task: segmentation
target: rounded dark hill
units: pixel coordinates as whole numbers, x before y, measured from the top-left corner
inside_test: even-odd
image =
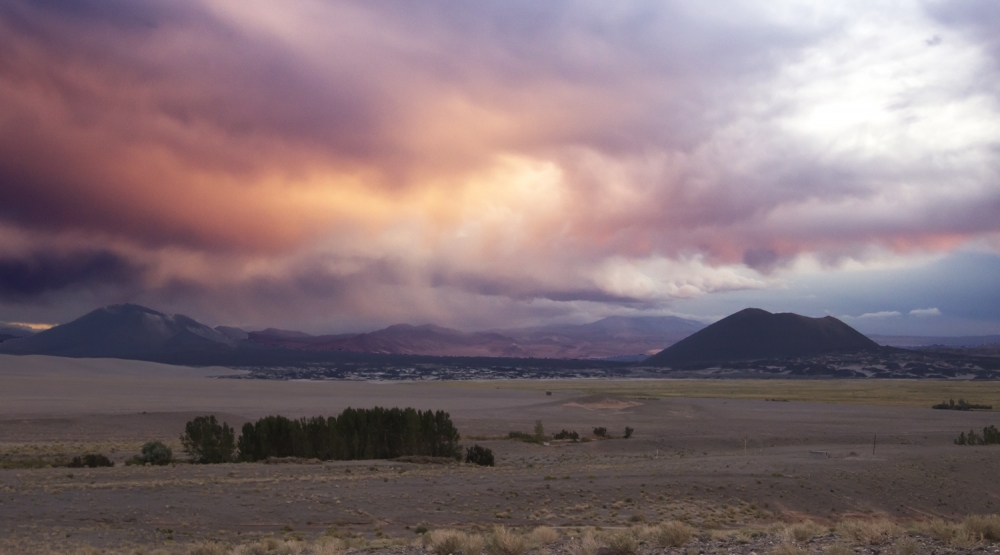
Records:
[[[104,307],[93,311],[73,321],[27,337],[5,341],[0,348],[0,352],[15,354],[36,354],[75,357],[144,358],[166,353],[214,350],[232,350],[236,342],[219,332],[183,315],[167,315],[135,304],[123,304]]]
[[[697,332],[644,361],[643,366],[660,366],[679,367],[697,364],[777,358],[811,356],[841,352],[854,352],[880,348],[877,344],[856,330],[834,317],[812,318],[792,313],[782,313],[774,314],[757,308],[748,308],[727,317]]]

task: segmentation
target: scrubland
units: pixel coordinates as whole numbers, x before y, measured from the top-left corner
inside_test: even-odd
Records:
[[[34,403],[9,404],[0,390],[0,553],[209,554],[338,554],[353,551],[479,555],[630,555],[634,553],[869,553],[996,552],[1000,529],[999,446],[955,446],[957,433],[999,422],[995,412],[934,411],[929,408],[833,403],[844,390],[839,383],[803,382],[803,392],[781,384],[774,398],[809,396],[814,402],[764,400],[755,385],[741,399],[677,397],[689,386],[665,381],[438,384],[325,384],[310,390],[304,407],[296,383],[270,382],[266,401],[256,403],[258,391],[234,381],[194,377],[170,380],[171,387],[101,400],[101,390],[76,387],[73,402],[64,402],[40,381]],[[271,413],[307,416],[373,405],[449,410],[465,445],[482,444],[496,454],[496,467],[392,461],[281,461],[208,465],[124,466],[146,440],[162,440],[182,457],[179,436],[191,415],[212,414],[235,427]],[[530,436],[539,420],[548,435],[561,430],[576,431],[586,441],[550,440],[538,443],[508,439],[511,430]],[[101,452],[117,463],[113,468],[67,468],[54,465],[85,452]],[[953,396],[990,403],[991,385],[979,391],[969,385]],[[908,386],[891,383],[866,394],[876,399],[905,394]],[[154,395],[159,411],[137,411],[134,404]],[[731,384],[720,385],[722,398],[738,394]],[[606,426],[610,439],[594,437],[592,429]],[[925,392],[936,403],[952,394]],[[18,394],[34,387],[22,376]],[[183,410],[167,410],[172,395]],[[636,429],[631,439],[622,439],[626,426]]]

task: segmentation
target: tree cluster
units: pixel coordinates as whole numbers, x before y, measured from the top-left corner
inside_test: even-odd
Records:
[[[963,431],[955,442],[958,445],[991,445],[1000,444],[1000,431],[993,424],[983,428],[982,436],[975,433],[971,428],[967,436]]]
[[[296,457],[333,460],[385,459],[415,455],[460,458],[459,433],[451,421],[449,414],[443,411],[420,411],[410,408],[405,409],[376,407],[372,409],[346,409],[338,417],[314,417],[295,420],[280,416],[269,416],[243,426],[237,446],[240,460],[256,461],[274,457]]]
[[[969,403],[965,399],[961,399],[956,403],[952,398],[948,402],[944,402],[932,406],[933,409],[944,410],[956,410],[960,411],[981,410],[992,410],[992,405],[975,404]]]

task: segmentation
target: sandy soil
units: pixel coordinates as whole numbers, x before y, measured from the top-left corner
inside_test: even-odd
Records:
[[[951,444],[959,432],[1000,422],[995,413],[935,411],[929,409],[730,399],[660,398],[599,393],[590,382],[586,391],[502,389],[496,384],[284,382],[206,378],[226,369],[187,369],[137,362],[0,357],[0,459],[65,456],[98,449],[120,463],[109,469],[52,468],[0,470],[0,536],[7,541],[87,542],[99,545],[142,544],[287,533],[311,537],[333,528],[367,534],[411,535],[416,527],[512,525],[616,526],[678,518],[703,528],[727,528],[809,517],[828,522],[848,516],[883,514],[899,519],[1000,512],[1000,447],[961,447]],[[307,464],[127,467],[121,464],[147,439],[161,439],[176,446],[184,423],[194,415],[212,413],[233,425],[271,413],[295,416],[337,413],[345,407],[379,405],[449,410],[466,443],[490,447],[497,456],[497,467],[425,465],[381,461]],[[626,425],[635,428],[634,438],[542,445],[499,439],[512,430],[531,432],[539,419],[549,434],[564,428],[586,434],[599,425],[620,437]]]

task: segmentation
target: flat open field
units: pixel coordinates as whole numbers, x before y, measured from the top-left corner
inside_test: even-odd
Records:
[[[206,539],[230,541],[263,535],[314,537],[327,533],[414,538],[416,528],[509,526],[612,527],[680,518],[702,529],[726,529],[811,518],[827,523],[850,516],[883,515],[898,519],[953,518],[1000,511],[1000,447],[955,446],[952,441],[960,432],[1000,423],[995,412],[935,411],[926,407],[949,397],[1000,406],[1000,390],[994,382],[812,381],[597,381],[393,383],[260,381],[209,378],[227,369],[189,369],[137,362],[0,356],[0,463],[12,467],[30,460],[48,460],[98,450],[118,462],[110,469],[22,468],[0,470],[0,548],[12,553],[31,552],[47,546],[176,547]],[[166,441],[180,454],[178,436],[191,416],[211,413],[235,426],[268,414],[302,416],[338,414],[344,408],[380,405],[447,410],[463,435],[463,443],[489,446],[497,456],[497,466],[429,465],[384,461],[311,464],[231,464],[210,466],[128,467],[121,464],[151,438]],[[502,439],[511,430],[530,432],[539,419],[549,434],[564,428],[586,434],[602,425],[617,439],[538,445]],[[636,429],[632,439],[620,439],[626,425]]]

